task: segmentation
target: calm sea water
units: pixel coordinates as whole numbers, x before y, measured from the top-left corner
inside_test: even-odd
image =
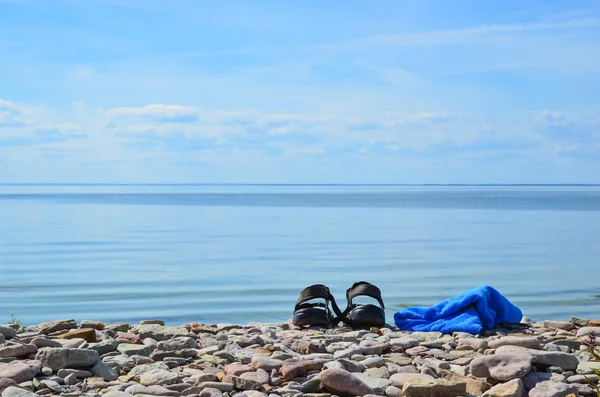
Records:
[[[567,319],[572,315],[600,319],[600,186],[296,186],[121,185],[0,185],[0,323],[8,321],[12,313],[26,324],[61,318],[119,321],[159,318],[173,324],[195,321],[214,322],[286,321],[302,288],[313,283],[329,284],[341,307],[345,307],[345,291],[354,281],[367,280],[381,287],[390,324],[394,312],[407,305],[430,305],[483,283],[493,285],[534,319]]]

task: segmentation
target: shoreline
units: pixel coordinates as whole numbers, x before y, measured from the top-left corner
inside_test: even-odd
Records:
[[[32,397],[43,395],[106,397],[154,396],[177,397],[302,397],[353,396],[376,395],[390,397],[413,396],[516,396],[597,396],[598,392],[588,381],[598,385],[600,364],[589,351],[589,340],[600,333],[600,320],[589,320],[573,317],[568,321],[547,321],[525,324],[509,324],[475,335],[459,332],[452,333],[399,331],[396,327],[366,330],[353,330],[347,327],[299,329],[290,323],[209,324],[193,323],[177,326],[166,325],[160,320],[145,320],[137,324],[107,324],[97,321],[57,320],[23,328],[13,325],[0,325],[0,391],[2,397]],[[596,349],[600,354],[600,341],[595,341]]]

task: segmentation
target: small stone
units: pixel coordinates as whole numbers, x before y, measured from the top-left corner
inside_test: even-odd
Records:
[[[148,346],[137,344],[133,344],[123,343],[118,345],[117,350],[121,353],[130,356],[136,355],[147,356],[151,356],[151,350]]]
[[[122,391],[112,390],[102,395],[102,397],[131,397],[132,395],[128,393]]]
[[[399,388],[395,386],[388,386],[385,391],[385,395],[388,397],[403,397],[404,395],[403,391]]]
[[[78,379],[76,375],[74,374],[68,374],[64,379],[65,384],[70,385],[74,385],[78,383]]]
[[[165,324],[164,320],[150,319],[148,320],[144,320],[140,321],[139,325],[157,325],[164,326]]]
[[[459,350],[463,350],[467,348],[471,349],[472,350],[487,349],[488,345],[487,341],[482,339],[474,338],[468,337],[470,338],[462,338],[458,339],[458,345],[456,349]]]
[[[600,362],[597,362],[587,361],[585,362],[581,362],[577,365],[576,372],[578,374],[590,374],[594,373],[594,369],[600,371]]]
[[[588,326],[588,320],[583,318],[572,316],[569,321],[571,323],[579,327],[583,327]]]
[[[214,388],[221,391],[222,392],[229,392],[233,391],[234,387],[233,384],[229,383],[215,382],[203,382],[198,385],[201,389],[208,388]]]
[[[578,393],[578,387],[564,383],[560,383],[551,381],[544,381],[538,383],[535,387],[529,391],[529,397],[564,397],[570,393]]]
[[[98,361],[90,370],[91,374],[96,377],[100,377],[107,381],[112,381],[117,379],[119,375],[117,372],[102,361]]]
[[[146,325],[141,325],[133,329],[132,332],[139,336],[139,337],[143,339],[149,337],[154,339],[158,341],[164,341],[179,336],[189,336],[189,332],[185,327],[164,326],[156,324],[148,324]]]
[[[319,343],[311,341],[301,340],[294,340],[291,346],[291,349],[299,354],[306,355],[314,353],[326,353],[326,347],[323,343]]]
[[[559,329],[569,331],[575,329],[575,325],[570,322],[545,320],[543,324],[544,328]]]
[[[159,369],[154,369],[144,373],[140,377],[140,383],[145,386],[158,385],[166,385],[175,383],[178,379],[178,374],[174,373],[167,370]]]
[[[343,395],[362,396],[369,394],[375,394],[373,390],[362,381],[347,371],[339,369],[328,369],[319,373],[318,378],[327,388],[335,392]]]
[[[119,344],[142,344],[142,340],[139,336],[132,333],[126,332],[122,332],[124,333],[120,333],[115,337],[115,341]]]
[[[414,347],[419,346],[420,342],[416,339],[408,336],[404,336],[399,338],[391,339],[389,343],[390,346],[398,346],[404,349],[405,350]]]
[[[393,385],[401,389],[406,383],[421,384],[425,384],[434,381],[435,379],[434,377],[426,374],[416,373],[398,373],[391,376],[390,379]]]
[[[588,322],[588,326],[593,327],[600,327],[600,320],[589,320]]]
[[[212,387],[207,387],[203,389],[202,389],[200,393],[199,392],[199,397],[222,397],[224,393],[220,390]]]
[[[190,337],[177,337],[165,341],[161,341],[157,343],[157,347],[159,350],[168,351],[180,350],[188,348],[197,348],[198,346],[196,341]]]
[[[494,386],[489,390],[483,393],[482,397],[522,397],[524,392],[524,387],[521,379],[514,379],[504,383],[500,383]]]
[[[524,355],[529,354],[533,356],[532,362],[543,365],[560,367],[566,370],[575,370],[579,364],[579,360],[576,356],[562,352],[548,351],[529,349],[513,346],[501,346],[496,351],[496,355],[502,354],[515,355]]]
[[[596,327],[590,326],[585,326],[587,327],[583,327],[578,330],[576,336],[579,337],[585,336],[589,335],[589,332],[592,331],[597,335],[600,335],[600,326],[594,326]]]
[[[0,378],[0,396],[4,390],[9,387],[17,387],[20,385],[13,380],[8,378]]]
[[[91,328],[97,330],[103,330],[105,329],[105,325],[100,321],[84,320],[83,319],[80,323],[80,328]]]
[[[119,344],[115,340],[111,338],[107,339],[101,341],[97,343],[90,343],[85,347],[88,349],[97,351],[101,355],[116,351]]]

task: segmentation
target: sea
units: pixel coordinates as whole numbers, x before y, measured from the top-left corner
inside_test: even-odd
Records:
[[[381,288],[388,323],[393,323],[393,313],[411,306],[429,306],[482,284],[493,286],[534,320],[567,320],[572,316],[600,319],[600,185],[453,185],[167,184],[1,184],[0,189],[0,323],[7,323],[12,317],[28,325],[56,319],[96,320],[134,323],[144,319],[162,319],[173,325],[191,322],[220,323],[283,322],[290,319],[301,289],[315,283],[329,286],[340,308],[346,306],[345,290],[358,281],[368,281]]]

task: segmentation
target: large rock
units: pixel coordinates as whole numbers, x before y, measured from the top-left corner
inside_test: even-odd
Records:
[[[65,368],[82,369],[90,368],[100,360],[98,352],[86,349],[62,348],[44,348],[39,350],[36,355],[36,359],[42,362],[43,366],[51,368],[54,372]]]
[[[30,344],[25,344],[21,345],[16,345],[10,346],[0,347],[0,358],[5,357],[19,357],[28,356],[37,353],[38,349],[36,345]]]
[[[326,347],[323,343],[297,339],[299,340],[294,340],[291,346],[291,349],[299,354],[306,355],[314,353],[326,353]]]
[[[43,337],[37,337],[33,339],[32,339],[30,343],[38,347],[38,349],[46,347],[58,347],[58,348],[62,347],[61,343],[60,343],[55,340],[48,339]]]
[[[16,336],[17,332],[18,331],[9,326],[8,325],[0,324],[0,334],[4,336],[7,339],[11,339]]]
[[[466,393],[466,383],[455,383],[442,379],[438,379],[426,384],[420,384],[406,383],[402,390],[405,396],[412,397],[453,397],[464,396]]]
[[[112,381],[117,379],[119,375],[115,370],[110,367],[105,363],[99,360],[90,370],[93,376],[102,378],[106,381]]]
[[[598,336],[600,336],[600,327],[581,327],[577,332],[576,336],[579,337],[588,336],[590,332],[591,331],[592,331]]]
[[[40,372],[43,366],[41,362],[37,360],[23,360],[21,361],[15,361],[7,363],[0,363],[0,378],[6,378],[11,379],[17,383],[20,383],[32,380],[38,372]]]
[[[77,327],[75,320],[71,319],[65,320],[59,320],[41,323],[38,327],[38,331],[42,334],[50,334],[59,331],[72,329]]]
[[[505,383],[500,383],[494,386],[489,390],[483,393],[482,397],[522,397],[524,393],[524,387],[521,379],[514,379]]]
[[[493,340],[488,341],[488,347],[491,349],[497,349],[502,346],[516,346],[533,349],[541,349],[541,345],[540,341],[536,338],[532,337],[522,337],[510,336],[506,336],[499,339]]]
[[[525,376],[530,371],[532,356],[528,354],[495,354],[490,356],[479,357],[472,360],[469,366],[471,374],[476,377],[490,377],[502,381],[507,381]]]
[[[564,397],[571,393],[577,394],[578,388],[574,385],[564,383],[560,383],[551,381],[544,381],[537,384],[534,388],[529,391],[529,397]]]
[[[7,388],[2,392],[1,396],[4,397],[39,397],[38,395],[28,390],[17,387],[12,386]]]
[[[538,350],[512,346],[502,346],[496,349],[496,354],[521,355],[529,354],[533,357],[532,362],[538,364],[549,366],[556,366],[568,371],[576,369],[579,363],[577,356],[562,352]]]
[[[324,386],[325,386],[330,390],[341,395],[362,396],[369,394],[376,394],[372,389],[359,379],[347,371],[339,369],[328,369],[319,373],[318,378]]]
[[[154,339],[158,341],[165,341],[176,337],[183,336],[189,336],[189,331],[185,328],[181,327],[169,326],[164,326],[153,324],[148,325],[141,325],[133,329],[132,332],[137,335],[142,339],[149,338],[147,337]]]

